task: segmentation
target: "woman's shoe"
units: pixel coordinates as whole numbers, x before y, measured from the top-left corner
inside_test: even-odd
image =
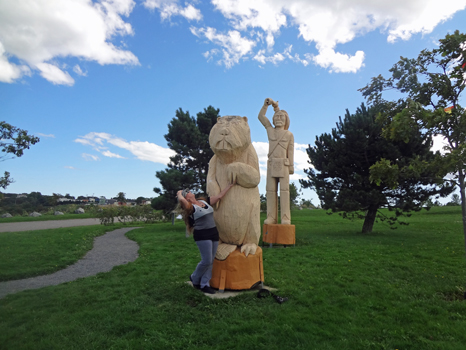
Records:
[[[196,289],[200,289],[200,284],[194,284],[192,278],[190,274],[189,278],[192,283],[193,287]]]
[[[205,286],[199,289],[201,290],[201,291],[208,294],[214,294],[217,292],[214,289],[209,286]]]

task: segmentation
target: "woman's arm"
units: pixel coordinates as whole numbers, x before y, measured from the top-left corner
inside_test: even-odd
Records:
[[[230,184],[221,191],[218,195],[211,197],[210,198],[210,203],[212,206],[216,204],[231,188],[232,187],[237,183],[235,181],[234,183]]]
[[[177,198],[181,205],[184,210],[185,208],[185,210],[189,208],[189,204],[190,204],[182,195],[182,190],[179,190],[177,193]]]

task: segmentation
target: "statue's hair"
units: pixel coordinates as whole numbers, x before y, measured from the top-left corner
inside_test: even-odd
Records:
[[[285,116],[286,118],[285,125],[284,129],[287,130],[289,129],[290,123],[290,119],[288,113],[284,110],[276,110],[273,117],[275,117],[276,114],[282,112]]]

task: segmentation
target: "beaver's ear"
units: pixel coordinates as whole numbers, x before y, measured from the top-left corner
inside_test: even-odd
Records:
[[[244,115],[243,120],[247,123],[248,122],[248,118],[245,116]]]
[[[221,117],[218,117],[217,119],[217,123],[219,121]]]

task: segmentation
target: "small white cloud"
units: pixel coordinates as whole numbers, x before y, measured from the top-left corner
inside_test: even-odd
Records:
[[[74,170],[76,170],[76,168],[72,166],[64,166],[64,168]]]
[[[73,71],[77,74],[81,76],[87,76],[87,72],[82,71],[81,67],[79,65],[75,65],[73,68]]]
[[[242,37],[240,33],[236,30],[230,31],[226,34],[218,33],[216,29],[211,27],[203,28],[199,28],[191,27],[190,29],[192,34],[200,38],[204,37],[210,41],[222,47],[223,60],[217,61],[229,68],[238,63],[244,57],[251,52],[256,43],[255,41]],[[211,50],[210,54],[212,54]]]
[[[91,147],[105,156],[124,159],[127,159],[113,152],[107,150],[108,146],[112,146],[129,151],[131,153],[138,159],[145,161],[150,161],[155,163],[168,164],[170,160],[168,159],[176,154],[172,149],[162,147],[146,141],[129,141],[107,133],[92,132],[76,139],[75,142]]]
[[[273,54],[275,55],[269,56],[265,56],[265,50],[261,50],[252,58],[255,60],[261,63],[262,64],[264,64],[268,62],[271,63],[276,64],[284,60],[285,60],[285,58],[282,54],[278,53]]]
[[[55,138],[55,135],[51,134],[36,133],[34,134],[41,137],[50,138]]]
[[[85,153],[83,153],[82,156],[86,161],[98,161],[101,159],[97,156]]]
[[[363,51],[357,51],[355,55],[351,56],[343,54],[336,52],[331,48],[327,48],[319,51],[319,54],[315,56],[307,54],[306,57],[311,60],[316,64],[324,68],[328,68],[330,72],[343,73],[356,73],[363,65],[365,55]]]
[[[126,159],[126,158],[119,155],[115,153],[113,153],[111,152],[107,150],[100,153],[103,153],[101,154],[107,157],[113,158]]]
[[[189,20],[194,20],[198,21],[202,19],[202,15],[200,10],[196,8],[191,4],[186,3],[184,7],[180,6],[177,0],[145,0],[143,4],[148,9],[152,10],[156,9],[160,11],[160,13],[162,20],[169,19],[174,16],[181,16]]]

